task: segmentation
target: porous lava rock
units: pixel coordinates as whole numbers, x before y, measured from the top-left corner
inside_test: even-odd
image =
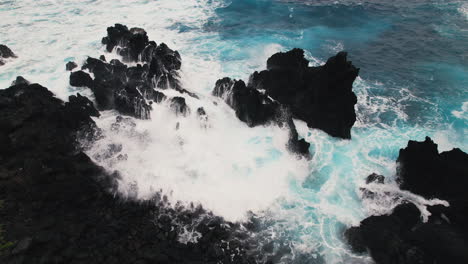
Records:
[[[425,223],[421,217],[417,207],[409,202],[395,208],[390,215],[372,216],[362,221],[359,226],[350,228],[344,233],[353,250],[360,252],[369,252],[372,258],[379,264],[440,263],[468,263],[468,233],[466,224],[468,220],[468,195],[465,189],[468,181],[468,154],[456,148],[450,151],[439,153],[437,145],[428,136],[423,142],[409,141],[407,148],[401,149],[397,160],[398,164],[397,176],[401,189],[407,190],[429,199],[438,198],[449,202],[449,207],[443,205],[429,206],[428,209],[431,214]],[[369,177],[369,182],[383,182],[383,176],[375,175]]]

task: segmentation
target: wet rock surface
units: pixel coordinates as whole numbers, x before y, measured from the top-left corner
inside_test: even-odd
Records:
[[[229,78],[224,78],[217,81],[212,94],[223,99],[230,107],[234,109],[237,117],[251,127],[274,123],[288,128],[290,132],[290,136],[288,146],[291,151],[309,157],[309,148],[310,144],[303,139],[299,139],[297,131],[294,125],[290,111],[264,94],[257,90],[247,86],[245,84],[242,80],[233,80]]]
[[[159,90],[173,89],[181,93],[198,98],[195,94],[182,88],[179,79],[179,71],[182,63],[179,53],[171,49],[164,42],[158,45],[153,41],[149,41],[146,31],[140,28],[134,28],[128,29],[125,25],[117,24],[107,29],[108,35],[101,40],[106,47],[107,51],[116,53],[122,56],[123,62],[116,59],[107,62],[103,55],[100,59],[88,58],[82,66],[82,71],[72,72],[70,76],[70,86],[85,86],[90,88],[96,97],[97,107],[101,110],[115,109],[121,113],[143,119],[150,119],[151,102],[159,103],[167,97]],[[93,72],[94,79],[84,76],[85,71]],[[135,67],[122,63],[137,63]]]
[[[352,137],[350,131],[356,119],[354,107],[358,100],[352,90],[353,83],[360,71],[347,60],[347,52],[339,52],[336,56],[330,57],[324,65],[316,67],[308,67],[309,62],[304,57],[304,51],[300,49],[294,49],[284,53],[280,52],[270,57],[267,62],[267,70],[253,73],[250,77],[248,86],[260,90],[264,90],[267,95],[290,109],[295,118],[305,121],[309,127],[321,129],[332,136],[348,139]]]
[[[4,65],[6,63],[3,59],[11,58],[15,58],[17,57],[10,48],[5,45],[1,44],[0,45],[0,66]]]
[[[68,62],[66,65],[66,69],[67,71],[71,71],[79,66],[74,62],[72,61]]]
[[[437,146],[428,136],[423,142],[409,141],[408,146],[401,150],[397,161],[399,165],[397,175],[400,182],[400,188],[422,196],[428,199],[434,198],[445,199],[451,206],[438,205],[427,207],[431,214],[427,222],[423,222],[419,210],[415,205],[408,203],[397,206],[390,215],[372,216],[362,221],[359,226],[346,230],[345,236],[354,251],[359,252],[369,252],[373,259],[378,263],[468,263],[468,234],[466,224],[468,220],[468,194],[464,190],[467,185],[468,177],[468,155],[459,149],[439,153]],[[384,183],[384,177],[374,174],[368,177],[367,183]]]
[[[65,103],[54,97],[52,93],[38,84],[19,83],[0,92],[0,178],[1,222],[6,240],[13,242],[11,246],[1,251],[0,263],[254,263],[252,259],[246,258],[246,251],[236,234],[241,227],[237,224],[228,223],[198,207],[186,208],[180,206],[168,207],[166,197],[158,195],[149,201],[139,202],[115,196],[118,174],[110,173],[93,163],[82,151],[76,141],[99,137],[99,131],[90,117],[100,115],[88,99],[80,95],[73,96]],[[186,225],[194,229],[196,239],[181,240],[181,234]],[[116,129],[128,123],[124,117],[118,117]],[[119,145],[114,145],[112,150],[119,153]]]
[[[351,129],[356,119],[354,106],[357,102],[356,96],[352,91],[352,85],[358,75],[359,71],[347,58],[347,53],[341,52],[335,56],[328,59],[327,64],[317,67],[308,67],[309,62],[304,58],[304,51],[300,49],[294,49],[284,53],[276,53],[267,60],[267,71],[255,72],[250,76],[248,86],[241,80],[233,80],[229,78],[225,78],[218,80],[213,91],[213,95],[223,98],[226,103],[234,109],[237,117],[251,127],[259,125],[264,125],[272,122],[285,125],[290,128],[290,136],[289,147],[294,152],[306,155],[310,155],[308,150],[309,144],[302,139],[298,139],[292,118],[300,119],[306,122],[309,127],[320,129],[335,137],[351,139]]]

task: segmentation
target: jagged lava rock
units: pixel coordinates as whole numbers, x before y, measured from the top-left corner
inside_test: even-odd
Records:
[[[0,66],[5,64],[5,63],[1,58],[15,58],[17,57],[10,48],[5,45],[1,44],[0,43]]]
[[[128,66],[116,59],[106,62],[104,57],[100,60],[93,58],[88,58],[82,67],[94,74],[94,80],[90,81],[88,77],[84,76],[81,71],[72,72],[69,83],[73,86],[86,86],[92,89],[96,98],[98,108],[103,110],[116,109],[121,113],[143,119],[149,119],[152,101],[158,103],[166,99],[166,95],[155,89],[166,89],[170,88],[198,99],[196,95],[180,87],[178,70],[182,67],[179,52],[172,50],[163,43],[158,46],[154,41],[149,41],[146,33],[143,29],[135,28],[129,29],[125,26],[118,24],[107,29],[108,35],[102,41],[108,51],[114,50],[123,57],[124,62],[138,62],[137,66]],[[77,79],[72,79],[76,75]]]
[[[84,133],[94,135],[97,128],[90,117],[100,115],[88,99],[80,95],[73,96],[65,103],[54,97],[52,93],[40,85],[21,82],[0,92],[0,195],[3,205],[0,211],[0,220],[6,241],[15,241],[12,247],[2,249],[0,263],[118,263],[122,260],[126,263],[255,263],[246,256],[246,252],[233,235],[241,227],[213,216],[197,220],[195,228],[202,236],[196,244],[192,243],[183,244],[178,241],[177,228],[171,221],[184,221],[181,225],[189,225],[194,218],[208,213],[202,209],[183,211],[164,206],[162,197],[145,202],[127,200],[116,196],[118,174],[109,174],[102,168],[94,164],[77,143]],[[130,118],[117,117],[116,129],[120,129],[132,122]],[[109,146],[110,154],[116,155],[123,150],[118,144]]]
[[[166,44],[162,43],[158,45],[153,41],[149,41],[146,31],[140,28],[132,28],[129,30],[126,26],[119,24],[115,24],[115,26],[107,29],[108,35],[102,39],[102,43],[106,45],[107,52],[110,52],[117,48],[116,53],[122,56],[124,62],[140,62],[149,64],[148,78],[152,79],[156,87],[165,89],[171,87],[174,89],[181,89],[178,79],[178,71],[181,67],[181,58],[179,53],[170,49]]]
[[[360,252],[369,251],[374,260],[379,263],[468,263],[468,229],[466,224],[468,220],[468,195],[465,189],[468,179],[468,155],[459,149],[454,149],[447,152],[439,153],[436,144],[427,136],[424,142],[409,141],[408,146],[399,152],[397,176],[401,184],[401,188],[426,197],[444,199],[451,204],[447,207],[441,205],[428,207],[431,214],[427,222],[423,223],[421,219],[415,217],[416,211],[399,210],[395,209],[391,215],[372,216],[362,221],[359,227],[352,227],[345,232],[345,236],[354,250]],[[382,176],[378,175],[372,175],[370,180],[379,182]]]
[[[438,147],[428,136],[425,141],[421,142],[413,141],[409,141],[408,145],[405,149],[401,149],[397,161],[399,165],[398,170],[398,174],[401,188],[423,196],[427,198],[438,198],[451,200],[456,199],[464,199],[468,200],[468,192],[465,190],[468,185],[468,155],[457,148],[447,152],[443,152],[439,154]]]
[[[298,140],[298,134],[293,122],[291,114],[288,109],[284,107],[280,104],[274,101],[264,94],[257,90],[246,86],[242,80],[233,80],[229,78],[224,78],[217,81],[212,94],[223,99],[230,107],[234,109],[237,117],[251,127],[273,123],[288,127],[290,132],[288,144],[288,147],[291,151],[305,156],[310,158],[309,148],[310,144],[303,139]]]
[[[83,71],[75,71],[70,74],[70,85],[78,87],[92,87],[93,85],[93,80],[89,74]]]
[[[67,71],[71,71],[79,66],[74,62],[72,61],[68,61],[70,62],[66,63],[66,69]]]
[[[267,70],[253,73],[250,77],[248,86],[256,89],[265,90],[265,93],[282,104],[290,108],[294,117],[305,121],[309,127],[321,129],[332,136],[348,139],[352,137],[350,131],[356,119],[354,107],[358,100],[352,90],[353,83],[360,71],[347,60],[347,53],[341,52],[335,56],[328,59],[325,65],[317,67],[308,67],[309,62],[304,57],[304,51],[300,49],[294,49],[284,53],[280,52],[270,57],[267,62]]]

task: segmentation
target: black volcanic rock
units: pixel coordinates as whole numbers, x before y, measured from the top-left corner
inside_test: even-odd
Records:
[[[92,87],[93,85],[93,80],[89,74],[83,71],[75,71],[70,74],[70,85],[78,87]]]
[[[281,115],[280,109],[280,105],[259,92],[258,90],[247,87],[242,80],[233,80],[229,78],[224,78],[217,81],[214,89],[212,93],[213,95],[224,99],[229,106],[234,109],[237,117],[251,127],[259,125],[263,125],[268,123],[274,121],[277,116]]]
[[[466,186],[468,186],[468,155],[457,148],[447,152],[439,153],[437,145],[427,136],[424,142],[410,141],[405,149],[401,149],[397,161],[399,165],[398,170],[398,174],[401,188],[423,196],[427,198],[438,198],[450,200],[457,199],[464,199],[468,201],[468,192],[466,192]]]
[[[5,241],[12,241],[0,248],[0,263],[10,264],[17,263],[204,263],[255,263],[252,259],[247,257],[246,250],[238,241],[236,230],[240,230],[240,225],[226,222],[205,211],[201,207],[189,209],[164,205],[166,198],[158,194],[152,200],[141,202],[123,199],[115,195],[119,177],[117,173],[110,174],[92,162],[77,143],[82,136],[99,134],[91,117],[100,115],[88,99],[80,95],[73,96],[65,103],[54,97],[52,93],[38,84],[21,83],[0,91],[0,194],[0,223]],[[198,243],[180,243],[178,233],[182,227],[189,227],[201,234]],[[115,155],[122,151],[121,145],[115,144],[108,148]],[[128,118],[117,117],[118,129],[123,129]]]
[[[0,57],[5,58],[16,57],[16,55],[14,54],[10,48],[5,45],[0,44]]]
[[[285,53],[276,53],[267,60],[267,70],[253,73],[250,77],[248,85],[241,81],[224,78],[217,81],[212,95],[223,98],[235,111],[237,118],[251,126],[263,125],[272,122],[276,122],[280,124],[286,124],[291,130],[289,149],[295,152],[304,154],[308,153],[309,144],[303,140],[297,140],[297,132],[292,121],[292,117],[304,120],[309,127],[320,129],[333,136],[347,139],[351,138],[351,128],[356,120],[354,106],[357,102],[357,97],[352,91],[352,85],[360,70],[353,66],[347,59],[347,53],[341,52],[329,59],[325,65],[317,67],[308,67],[309,62],[304,58],[304,51],[300,49],[294,49]]]
[[[110,52],[116,49],[116,53],[122,56],[124,62],[137,62],[148,63],[149,67],[147,77],[152,80],[155,86],[162,89],[172,88],[177,90],[182,89],[178,80],[179,75],[178,71],[181,67],[181,58],[178,52],[171,49],[164,43],[158,45],[153,41],[149,41],[146,31],[140,28],[132,28],[129,30],[126,26],[119,24],[115,24],[115,26],[107,29],[108,35],[102,39],[102,43],[106,45],[107,52]]]
[[[224,78],[217,81],[212,94],[223,99],[230,107],[234,109],[237,117],[251,127],[262,125],[266,125],[270,123],[276,123],[281,126],[287,126],[290,132],[288,147],[291,151],[308,157],[310,156],[309,149],[310,144],[303,139],[299,140],[297,131],[294,125],[290,112],[280,104],[272,100],[267,96],[255,89],[246,86],[242,80],[233,80],[229,78]]]
[[[385,177],[383,175],[379,175],[379,174],[374,173],[370,175],[366,178],[366,184],[374,183],[383,184],[385,180]]]
[[[25,84],[29,85],[31,83],[23,77],[21,76],[17,76],[17,79],[16,77],[15,81],[12,82],[11,86],[13,86],[21,84]]]
[[[454,149],[447,152],[439,153],[436,145],[428,136],[423,142],[409,141],[408,146],[399,152],[397,177],[400,183],[400,188],[428,198],[438,198],[450,202],[448,207],[440,205],[427,207],[431,214],[427,222],[422,222],[416,209],[402,209],[400,205],[390,215],[378,216],[372,216],[362,221],[359,227],[352,227],[345,232],[345,236],[354,250],[358,252],[368,251],[377,263],[468,263],[468,229],[466,223],[468,223],[468,195],[465,189],[468,181],[468,155],[459,149]],[[381,181],[381,175],[370,176],[369,181]],[[415,205],[405,203],[406,207]]]
[[[10,48],[5,45],[0,44],[0,66],[5,64],[5,62],[1,59],[4,58],[15,58],[17,57]]]
[[[353,227],[347,230],[345,234],[347,239],[354,251],[362,253],[368,251],[373,259],[379,264],[402,263],[426,263],[426,257],[421,249],[412,245],[405,241],[410,235],[411,230],[420,219],[420,211],[412,204],[404,204],[396,207],[391,215],[376,216],[372,216],[362,221],[359,227]]]
[[[347,139],[351,138],[350,130],[356,119],[354,106],[358,100],[352,90],[353,83],[359,73],[359,69],[352,65],[347,59],[347,53],[341,52],[335,56],[328,59],[325,65],[317,67],[309,67],[308,62],[304,57],[304,51],[300,49],[294,49],[285,53],[278,53],[269,58],[267,62],[267,70],[253,73],[250,78],[248,86],[256,89],[265,90],[265,93],[290,109],[295,117],[305,121],[309,127],[321,129],[332,136]]]
[[[103,59],[88,58],[82,67],[94,74],[94,80],[90,83],[88,78],[76,78],[83,81],[72,80],[72,74],[69,83],[74,86],[80,86],[85,85],[93,90],[98,108],[103,110],[116,109],[121,113],[143,119],[149,119],[152,102],[159,103],[167,98],[164,94],[156,89],[173,89],[193,97],[198,98],[195,94],[183,89],[180,85],[178,72],[181,67],[181,59],[179,53],[171,49],[162,42],[159,46],[153,41],[149,41],[146,33],[143,29],[137,28],[129,29],[125,26],[118,24],[107,29],[108,35],[101,40],[109,52],[114,50],[123,57],[123,62],[138,62],[137,66],[128,66],[116,59],[107,62]]]
[[[67,71],[71,71],[79,66],[75,63],[76,62],[70,61],[66,64],[66,69]]]
[[[181,97],[172,97],[169,102],[172,110],[177,114],[175,115],[180,115],[185,116],[190,113],[190,110],[186,103],[185,98]]]

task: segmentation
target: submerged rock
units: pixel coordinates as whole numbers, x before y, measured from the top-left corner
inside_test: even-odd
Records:
[[[350,131],[356,119],[354,107],[358,100],[352,90],[353,83],[360,71],[347,60],[347,52],[340,52],[336,56],[329,58],[325,65],[317,67],[308,67],[309,62],[304,57],[304,51],[300,49],[294,49],[288,52],[275,54],[267,60],[267,70],[253,73],[250,78],[248,86],[256,89],[263,90],[268,95],[291,110],[294,117],[305,121],[309,127],[321,129],[332,136],[348,139],[352,137]]]
[[[409,141],[408,146],[401,150],[397,161],[398,167],[397,176],[401,184],[400,188],[428,198],[436,198],[443,199],[449,202],[449,208],[441,205],[428,207],[431,214],[427,222],[423,222],[418,209],[412,204],[399,205],[390,215],[372,216],[362,221],[360,226],[350,228],[345,232],[345,236],[353,249],[358,252],[368,251],[377,263],[468,263],[468,232],[466,223],[468,222],[468,194],[465,189],[468,181],[468,155],[459,149],[454,149],[447,152],[439,153],[436,145],[428,136],[423,142]],[[377,175],[370,175],[369,182],[383,182],[383,176]]]

